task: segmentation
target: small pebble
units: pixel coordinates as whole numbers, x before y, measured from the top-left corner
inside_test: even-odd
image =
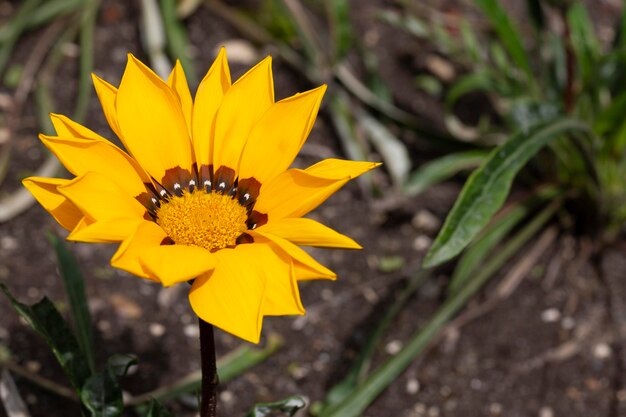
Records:
[[[499,403],[491,403],[489,407],[489,413],[494,416],[499,416],[501,415],[503,410],[503,406]]]
[[[234,397],[234,395],[231,391],[225,390],[220,393],[220,400],[225,403],[229,403],[233,401]]]
[[[561,327],[565,330],[571,330],[576,326],[576,322],[572,317],[566,316],[568,317],[564,317],[561,322]]]
[[[416,237],[414,241],[413,242],[413,247],[416,251],[421,252],[425,251],[430,248],[430,247],[432,243],[432,239],[429,237],[425,235],[421,235],[417,237]]]
[[[600,344],[596,344],[593,348],[593,356],[598,359],[602,360],[606,359],[610,357],[612,353],[612,349],[611,348],[608,344],[604,343],[598,343]]]
[[[541,314],[541,320],[547,323],[552,323],[558,321],[561,317],[561,313],[555,308],[551,308],[544,310]]]
[[[539,417],[554,417],[554,412],[551,407],[545,406],[541,408],[539,412]]]
[[[420,387],[419,381],[415,378],[411,378],[407,381],[406,388],[407,393],[411,394],[415,394],[419,391]]]
[[[399,340],[393,340],[386,344],[385,349],[385,350],[388,354],[393,355],[397,354],[402,349],[403,345],[401,341]]]
[[[164,335],[166,331],[166,327],[159,323],[151,323],[149,326],[149,330],[150,334],[154,337],[160,337]]]
[[[197,325],[193,324],[189,324],[184,326],[184,333],[187,337],[192,338],[197,338],[199,335],[199,330]]]
[[[415,229],[425,232],[437,232],[441,224],[441,220],[427,210],[419,210],[412,220],[411,223]]]

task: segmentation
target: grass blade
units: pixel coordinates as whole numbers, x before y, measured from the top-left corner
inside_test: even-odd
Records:
[[[92,373],[95,371],[94,350],[94,345],[91,316],[87,304],[87,297],[84,285],[84,280],[76,260],[63,241],[55,235],[49,234],[48,239],[53,246],[56,254],[60,272],[69,302],[78,337],[78,341],[86,358]]]
[[[431,275],[427,271],[421,270],[414,274],[406,287],[398,295],[393,304],[389,307],[368,338],[366,344],[359,353],[346,377],[340,382],[332,387],[328,392],[316,415],[324,415],[325,412],[344,400],[359,384],[365,381],[368,372],[370,368],[372,358],[386,330],[393,321],[402,310],[411,297]]]
[[[548,124],[541,125],[527,134],[519,132],[504,144],[494,149],[483,164],[469,177],[432,246],[426,256],[423,265],[427,267],[434,267],[458,255],[474,238],[490,220],[493,215],[500,209],[508,194],[514,178],[529,159],[533,156],[545,145],[555,138],[567,132],[575,132],[590,133],[589,127],[584,123],[575,119],[563,118]]]
[[[188,38],[185,28],[178,19],[176,11],[176,0],[160,0],[162,12],[163,22],[167,38],[167,42],[169,53],[172,59],[179,59],[185,71],[185,75],[190,85],[195,85],[198,81],[197,76],[193,62],[189,57],[188,43]]]
[[[218,359],[217,364],[219,378],[221,383],[225,383],[235,378],[254,366],[264,361],[278,350],[282,346],[283,342],[279,336],[273,335],[269,335],[266,347],[260,349],[249,345],[244,345],[225,356]],[[197,390],[201,387],[201,371],[196,371],[168,386],[157,388],[156,390],[134,397],[127,401],[127,405],[132,406],[140,406],[151,401],[153,399],[163,402]]]
[[[532,74],[528,56],[525,51],[521,36],[513,24],[506,12],[497,0],[475,0],[475,2],[485,15],[486,15],[514,63],[526,73],[528,80],[532,80]]]
[[[30,417],[28,410],[11,375],[8,370],[3,369],[0,373],[0,401],[3,405],[7,415],[7,417]]]
[[[450,154],[429,162],[425,164],[411,175],[405,186],[405,193],[410,196],[415,196],[421,193],[431,186],[444,181],[450,178],[461,171],[479,166],[484,160],[488,154],[488,151],[475,150],[462,152]]]
[[[386,389],[388,385],[394,382],[419,353],[427,346],[445,325],[504,264],[543,227],[561,205],[561,200],[554,202],[543,210],[529,223],[500,249],[494,255],[484,267],[455,295],[447,299],[424,328],[415,333],[403,349],[397,355],[390,358],[370,375],[366,381],[362,384],[340,404],[322,415],[320,417],[357,417],[361,415],[376,397]]]

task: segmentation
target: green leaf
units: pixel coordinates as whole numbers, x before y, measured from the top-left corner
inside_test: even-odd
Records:
[[[487,258],[492,252],[513,229],[528,215],[529,207],[522,205],[518,205],[512,209],[494,223],[466,250],[454,269],[448,288],[448,294],[453,294],[462,288],[483,264]]]
[[[527,134],[518,133],[513,136],[504,144],[494,149],[482,165],[469,177],[432,246],[426,256],[423,265],[427,267],[434,267],[458,255],[473,239],[490,220],[493,215],[498,211],[506,199],[515,176],[526,163],[531,158],[544,146],[555,138],[567,132],[577,132],[590,133],[589,127],[584,123],[574,119],[563,118],[550,123],[537,127]]]
[[[120,416],[124,408],[122,392],[117,380],[119,377],[126,375],[128,368],[132,365],[136,364],[136,358],[132,355],[127,355],[117,354],[110,357],[104,370],[100,373],[94,375],[89,378],[84,385],[80,393],[80,398],[82,403],[91,414],[91,417],[115,417]]]
[[[420,194],[432,185],[445,181],[461,171],[475,167],[481,164],[489,153],[487,151],[477,150],[468,151],[449,154],[429,162],[425,164],[411,175],[405,186],[405,194],[413,196]]]
[[[556,200],[543,210],[529,223],[497,251],[493,255],[479,272],[473,276],[469,282],[455,294],[447,299],[426,325],[415,333],[399,353],[390,358],[369,375],[367,379],[360,385],[343,401],[331,409],[321,413],[319,417],[359,417],[374,400],[381,393],[392,383],[397,381],[402,372],[412,363],[415,357],[423,351],[449,321],[503,265],[527,243],[547,222],[561,205],[562,201]]]
[[[13,307],[44,340],[50,347],[59,363],[68,377],[72,385],[78,390],[82,387],[90,374],[89,366],[74,336],[63,318],[50,300],[45,297],[40,301],[32,306],[28,306],[17,301],[10,293],[5,285],[0,284],[0,288],[9,299]]]
[[[293,396],[281,401],[269,403],[256,404],[248,414],[246,414],[246,417],[267,417],[278,412],[282,414],[285,414],[290,417],[294,416],[296,412],[297,412],[306,406],[306,402],[301,397]]]
[[[161,403],[154,399],[152,399],[149,405],[149,407],[144,417],[173,417],[173,414],[165,407]]]
[[[84,354],[87,359],[91,372],[95,372],[94,351],[94,346],[91,317],[87,303],[87,298],[84,285],[84,279],[74,256],[68,249],[63,240],[52,234],[48,234],[48,239],[53,246],[55,250],[61,276],[65,287],[77,333],[78,341]]]
[[[87,380],[80,393],[80,398],[82,403],[90,413],[91,417],[115,417],[120,416],[123,410],[123,401],[122,392],[118,384],[115,376],[111,368],[107,367],[102,373],[94,375]]]
[[[476,5],[481,8],[482,12],[486,15],[514,63],[527,74],[528,80],[533,79],[528,57],[525,51],[521,36],[504,10],[497,0],[475,0]]]

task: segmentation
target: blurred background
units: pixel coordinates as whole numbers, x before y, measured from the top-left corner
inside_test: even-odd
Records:
[[[65,233],[19,184],[25,176],[68,176],[37,139],[38,132],[51,133],[50,112],[64,114],[119,144],[105,120],[91,84],[91,72],[118,86],[129,51],[166,78],[175,59],[181,60],[193,93],[221,47],[226,47],[234,80],[268,54],[272,55],[277,100],[324,83],[329,85],[318,120],[295,165],[301,168],[330,157],[384,162],[384,167],[349,184],[310,216],[359,241],[364,251],[309,251],[339,276],[338,282],[301,283],[306,316],[266,318],[261,345],[254,347],[218,330],[218,356],[235,355],[247,369],[222,378],[219,408],[221,415],[242,415],[254,404],[302,394],[314,405],[297,415],[344,416],[340,403],[391,358],[407,355],[398,375],[391,374],[376,393],[364,399],[355,415],[413,417],[463,416],[614,417],[626,415],[626,242],[623,226],[626,215],[626,17],[621,0],[385,0],[178,0],[0,0],[0,279],[19,300],[30,305],[46,294],[67,318],[72,314],[49,232],[64,237]],[[120,383],[129,406],[123,415],[143,415],[139,406],[155,395],[177,416],[196,416],[196,396],[182,382],[200,368],[196,317],[188,306],[186,286],[165,289],[110,267],[114,246],[67,243],[84,278],[93,327],[96,365],[115,353],[136,353],[139,362]],[[592,139],[558,137],[520,172],[504,205],[460,259],[426,271],[420,267],[469,175],[519,133],[530,143],[543,132],[567,129],[575,122],[593,127]],[[80,407],[50,349],[12,308],[7,297],[0,297],[0,364],[5,392],[21,397],[31,416],[80,416]],[[0,417],[21,415],[0,409]],[[504,200],[509,190],[496,185]],[[514,153],[512,161],[529,159]],[[334,390],[342,382],[348,391]]]

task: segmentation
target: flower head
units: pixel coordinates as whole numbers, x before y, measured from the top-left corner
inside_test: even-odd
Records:
[[[319,205],[349,180],[375,167],[375,163],[326,159],[304,170],[289,168],[312,128],[326,87],[322,86],[275,102],[270,57],[266,58],[232,84],[226,54],[223,48],[201,83],[193,101],[182,68],[177,62],[166,83],[131,54],[118,89],[94,75],[93,81],[107,121],[126,149],[127,153],[94,132],[61,115],[51,115],[57,136],[39,135],[42,141],[76,178],[68,179],[30,177],[22,181],[43,207],[70,233],[67,239],[75,241],[121,243],[111,262],[113,266],[167,286],[193,280],[189,297],[192,308],[202,319],[248,341],[259,342],[263,316],[304,314],[296,281],[312,279],[335,279],[335,274],[317,262],[297,245],[337,248],[360,248],[353,240],[311,219],[301,217]]]

